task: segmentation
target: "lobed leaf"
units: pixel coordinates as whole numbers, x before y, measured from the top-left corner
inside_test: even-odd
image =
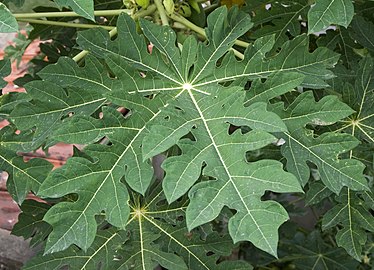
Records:
[[[315,5],[311,7],[308,13],[308,34],[318,32],[324,30],[332,24],[342,25],[347,28],[352,20],[354,13],[354,7],[352,1],[348,0],[316,0]]]
[[[17,21],[12,14],[8,8],[2,3],[0,3],[0,33],[7,33],[18,32],[18,25]]]
[[[334,96],[326,96],[316,103],[312,93],[307,91],[297,97],[287,109],[282,108],[284,104],[280,103],[272,107],[280,115],[287,126],[289,132],[283,134],[286,142],[282,147],[282,154],[287,158],[287,169],[297,176],[302,185],[305,185],[309,178],[310,170],[307,161],[313,162],[317,167],[323,183],[334,193],[339,194],[340,190],[345,186],[355,190],[368,190],[367,181],[363,175],[363,171],[365,167],[362,163],[356,160],[344,159],[338,159],[339,155],[349,151],[358,145],[359,141],[351,135],[326,132],[316,138],[312,130],[305,128],[307,124],[321,126],[330,125],[340,120],[354,112],[348,106],[341,102]]]
[[[94,1],[92,0],[55,0],[53,1],[61,7],[70,7],[74,10],[73,11],[82,16],[93,21],[95,20],[94,15]]]
[[[361,262],[362,248],[367,240],[367,234],[366,230],[370,232],[374,232],[374,218],[369,211],[370,207],[365,206],[362,201],[357,194],[348,189],[344,189],[337,199],[339,203],[325,214],[322,220],[322,226],[324,230],[341,224],[343,228],[339,230],[336,236],[337,243],[339,247],[343,247],[349,254],[357,260]],[[372,205],[370,209],[374,209]]]

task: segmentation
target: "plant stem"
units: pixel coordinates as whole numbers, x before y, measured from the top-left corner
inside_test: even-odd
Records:
[[[164,25],[169,25],[168,18],[165,11],[164,7],[161,1],[162,0],[154,0],[154,2],[160,15],[161,21],[163,26]]]
[[[206,35],[204,29],[194,24],[183,17],[177,14],[172,14],[171,13],[170,18],[182,24],[201,35],[206,38]],[[236,40],[235,43],[237,45],[243,47],[248,47],[249,45],[250,44],[243,41]],[[231,49],[238,58],[243,59],[244,59],[244,55],[240,52],[233,48],[231,48]]]
[[[111,30],[115,28],[114,26],[104,26],[93,24],[88,24],[74,23],[62,22],[46,20],[30,19],[18,19],[18,21],[31,23],[47,25],[61,26],[63,27],[82,28],[88,29],[93,28],[100,27],[107,30]]]
[[[155,12],[157,8],[155,4],[153,4],[149,5],[146,9],[143,9],[136,13],[131,16],[134,20],[139,19],[137,18],[144,17],[150,15]]]
[[[206,35],[204,29],[194,24],[180,15],[175,13],[170,15],[170,18],[177,22],[181,23],[192,30],[205,37],[206,37]],[[243,41],[237,40],[235,41],[235,45],[246,48],[251,44]]]
[[[82,16],[74,12],[42,12],[38,13],[19,13],[13,14],[16,19],[34,18],[38,18],[59,17],[82,17]],[[130,15],[131,11],[127,9],[120,9],[116,10],[102,10],[94,11],[94,15],[97,16],[116,16],[121,14],[122,13],[126,13]]]

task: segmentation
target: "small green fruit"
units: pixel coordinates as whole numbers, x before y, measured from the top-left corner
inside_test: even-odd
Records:
[[[135,0],[137,5],[138,5],[144,9],[148,7],[150,3],[150,0]]]

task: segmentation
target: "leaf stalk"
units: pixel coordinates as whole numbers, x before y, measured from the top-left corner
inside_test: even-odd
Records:
[[[206,37],[205,30],[202,28],[194,24],[182,16],[178,14],[174,13],[173,15],[172,13],[169,17],[175,21],[176,21],[182,24],[201,35],[205,37]],[[243,41],[239,40],[235,40],[235,45],[246,48],[250,46],[250,43]]]
[[[159,13],[161,19],[162,25],[169,25],[168,19],[168,15],[167,17],[165,9],[164,7],[161,1],[162,0],[154,0],[154,2],[156,6]]]
[[[83,16],[74,12],[37,12],[33,13],[16,13],[12,15],[17,19],[36,18],[43,18],[56,17],[54,18],[61,17],[81,17]],[[94,11],[94,15],[97,16],[116,16],[121,14],[122,13],[126,13],[130,15],[131,14],[131,10],[127,9],[119,9],[117,10],[100,10]]]
[[[115,28],[114,26],[106,26],[94,24],[71,23],[67,22],[62,22],[46,20],[32,19],[17,19],[18,21],[23,22],[38,24],[48,25],[65,27],[80,28],[90,29],[93,28],[100,27],[107,30],[111,30]]]

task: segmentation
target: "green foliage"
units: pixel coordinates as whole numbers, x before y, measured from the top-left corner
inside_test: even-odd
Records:
[[[89,0],[54,0],[56,4],[62,7],[69,7],[78,14],[84,17],[89,19],[94,20],[94,14],[93,16],[94,10],[94,5],[93,1]]]
[[[30,19],[34,27],[25,44],[40,35],[43,40],[54,39],[52,43],[41,45],[42,55],[49,61],[33,60],[33,71],[21,81],[28,93],[9,93],[1,97],[0,116],[11,123],[0,132],[0,168],[8,173],[7,189],[23,211],[12,233],[32,240],[32,244],[44,247],[23,269],[142,269],[263,269],[274,267],[284,269],[370,269],[372,265],[373,203],[374,96],[372,44],[373,21],[369,11],[374,5],[358,1],[249,1],[241,8],[218,7],[214,4],[200,10],[206,28],[202,30],[173,9],[166,8],[157,0],[141,7],[137,1],[126,2],[128,15],[104,9],[122,8],[122,1],[55,1],[59,6],[70,7],[83,18],[58,17],[57,13],[50,14],[42,23],[55,26],[36,26],[40,22]],[[40,159],[23,160],[22,154],[41,148],[45,151],[59,142],[82,145],[62,167],[53,170],[50,162]],[[96,18],[99,25],[117,27],[109,32],[95,24],[94,8],[108,13]],[[0,73],[5,78],[10,72],[10,60],[1,60]],[[296,218],[304,212],[315,213],[306,226]],[[49,203],[24,200],[30,191]],[[92,28],[84,31],[66,30],[65,25]],[[37,8],[38,11],[60,12],[54,8]],[[336,27],[318,36],[313,34],[332,26]],[[84,51],[71,58],[78,49]]]
[[[308,13],[308,33],[313,33],[321,31],[325,29],[332,24],[342,25],[340,26],[348,27],[353,17],[354,13],[354,7],[352,1],[348,0],[316,0],[315,6],[312,6]]]
[[[6,33],[17,32],[18,30],[18,24],[16,20],[11,13],[7,7],[2,3],[0,3],[0,33]]]

